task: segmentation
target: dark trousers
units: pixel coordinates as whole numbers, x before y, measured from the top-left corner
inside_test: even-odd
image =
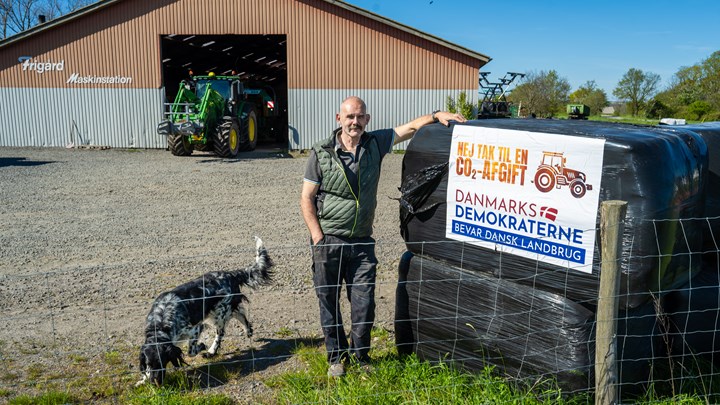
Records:
[[[329,363],[337,363],[347,358],[348,354],[363,362],[369,361],[370,335],[375,316],[375,288],[377,259],[375,255],[375,241],[371,237],[363,238],[345,238],[332,235],[325,235],[324,239],[312,248],[313,254],[313,281],[320,308],[320,317]],[[340,295],[343,281],[345,282],[347,297],[350,302],[352,327],[351,332],[351,341],[349,346],[344,328],[340,307]]]

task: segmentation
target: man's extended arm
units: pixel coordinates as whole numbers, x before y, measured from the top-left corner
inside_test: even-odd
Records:
[[[394,144],[396,144],[412,138],[421,127],[428,124],[434,123],[433,116],[432,114],[428,114],[419,117],[409,122],[394,128],[396,135]],[[465,122],[466,120],[462,115],[443,111],[435,113],[435,118],[441,123],[446,126],[448,126],[450,121]]]

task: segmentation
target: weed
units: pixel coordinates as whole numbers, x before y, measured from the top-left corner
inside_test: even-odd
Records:
[[[51,392],[47,392],[35,397],[27,395],[19,396],[8,401],[8,405],[21,405],[44,404],[63,404],[78,403],[79,401],[72,396],[64,392],[59,392],[53,391]]]
[[[17,373],[13,371],[7,371],[0,375],[0,379],[1,381],[10,382],[16,381],[19,377],[18,373]]]
[[[116,351],[110,351],[105,353],[104,358],[105,356],[105,363],[112,366],[113,365],[118,365],[122,363],[122,357],[120,353]]]
[[[281,338],[286,338],[291,337],[295,335],[295,331],[291,329],[286,327],[282,327],[279,331],[275,332],[275,335]]]
[[[44,366],[43,366],[39,364],[31,364],[26,368],[27,378],[29,380],[38,380],[43,374],[45,370]]]

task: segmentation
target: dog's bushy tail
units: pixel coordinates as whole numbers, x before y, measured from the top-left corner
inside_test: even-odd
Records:
[[[256,236],[256,259],[254,264],[244,269],[233,272],[239,278],[238,282],[243,285],[246,285],[253,288],[270,283],[272,280],[272,274],[271,269],[274,264],[268,253],[266,248],[262,240]]]

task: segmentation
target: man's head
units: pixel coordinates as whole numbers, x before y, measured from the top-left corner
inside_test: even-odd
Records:
[[[358,137],[358,138],[363,134],[370,119],[370,115],[366,113],[366,106],[363,100],[355,96],[351,96],[344,100],[341,105],[339,113],[336,114],[336,119],[341,127],[344,134],[353,138]]]

